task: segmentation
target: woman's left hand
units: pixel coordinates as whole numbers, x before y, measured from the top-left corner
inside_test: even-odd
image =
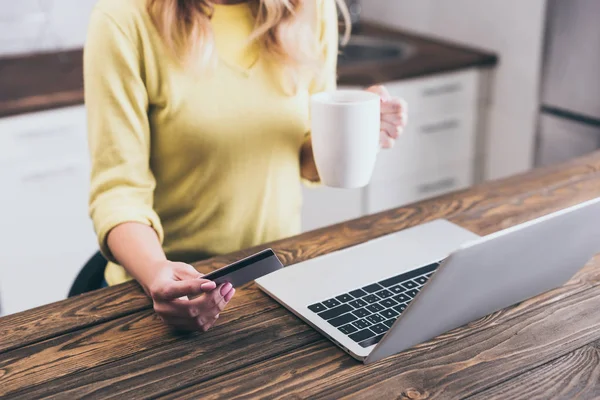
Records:
[[[376,85],[365,89],[368,91],[377,94],[381,97],[381,120],[380,143],[383,148],[392,148],[396,139],[401,135],[407,123],[407,106],[405,101],[396,97],[392,97],[384,86]]]

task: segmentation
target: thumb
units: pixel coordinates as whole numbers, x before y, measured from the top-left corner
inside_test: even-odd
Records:
[[[179,263],[175,263],[174,268],[177,278],[182,280],[193,279],[199,279],[204,275],[199,272],[191,265],[184,263],[177,262]]]

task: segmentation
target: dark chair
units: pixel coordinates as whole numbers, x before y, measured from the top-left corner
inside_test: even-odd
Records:
[[[104,273],[107,263],[107,261],[99,251],[91,257],[78,274],[69,292],[68,297],[72,297],[101,288],[104,277]]]

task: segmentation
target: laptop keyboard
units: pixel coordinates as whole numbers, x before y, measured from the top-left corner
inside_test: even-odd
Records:
[[[364,348],[377,344],[435,271],[441,263],[437,262],[363,287],[308,306],[310,310],[356,342]]]

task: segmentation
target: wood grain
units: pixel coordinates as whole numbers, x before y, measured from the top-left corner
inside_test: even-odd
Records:
[[[78,385],[69,394],[79,396],[96,390],[100,387],[96,381],[98,370],[102,370],[102,385],[115,386],[123,379],[122,372],[137,369],[137,373],[127,375],[134,382],[149,380],[155,384],[136,386],[137,390],[146,393],[156,393],[165,384],[175,384],[203,382],[213,377],[216,372],[225,373],[241,367],[255,359],[253,354],[228,365],[204,366],[210,372],[198,371],[192,377],[180,378],[181,363],[179,348],[201,347],[202,353],[193,355],[198,358],[218,351],[225,342],[215,342],[219,349],[211,349],[203,340],[199,343],[183,341],[167,329],[149,311],[123,318],[88,329],[59,337],[54,340],[19,349],[0,357],[0,371],[6,371],[0,379],[1,386],[9,393],[19,392],[23,396],[35,393],[35,397],[63,392],[73,385]],[[224,313],[219,326],[205,335],[199,335],[207,341],[214,335],[226,337],[237,335],[240,327],[232,322],[244,320],[247,325],[255,324],[260,325],[275,315],[284,323],[297,330],[297,334],[281,341],[281,353],[292,351],[300,344],[323,339],[289,313],[279,314],[283,310],[253,286],[249,286],[231,309]],[[451,345],[457,339],[502,323],[537,308],[542,307],[589,288],[600,284],[600,257],[592,262],[565,286],[514,307],[473,322],[466,327],[440,336],[434,343],[422,350],[429,351],[433,345],[437,347]],[[164,365],[161,369],[162,380],[158,383],[150,379],[157,367]],[[148,354],[159,348],[161,362]],[[166,347],[177,359],[173,360],[164,356]],[[223,348],[226,353],[234,354],[241,349]],[[28,388],[22,393],[20,385],[27,381]],[[264,342],[257,348],[270,347],[270,342]],[[264,356],[266,350],[257,351],[257,356]],[[245,345],[247,352],[252,353],[256,350]],[[35,387],[43,384],[47,384],[40,388]],[[58,369],[51,366],[63,366]],[[127,393],[118,392],[121,396]]]
[[[140,351],[129,357],[116,356],[112,362],[96,367],[87,363],[89,369],[55,378],[57,367],[69,365],[78,361],[76,357],[68,361],[59,358],[57,363],[40,363],[37,368],[29,369],[7,381],[6,388],[0,386],[12,398],[37,398],[49,396],[64,398],[78,398],[86,396],[114,398],[148,397],[189,385],[200,380],[206,380],[220,375],[276,356],[289,350],[322,339],[317,333],[306,325],[298,323],[289,313],[279,307],[246,317],[238,315],[204,334],[185,335],[165,342],[151,349]],[[95,343],[105,340],[115,341],[113,351],[128,351],[127,346],[117,342],[111,337],[120,328],[111,323],[110,331],[102,335]],[[158,320],[153,331],[145,330],[126,342],[132,346],[140,337],[149,337],[161,329]],[[47,371],[43,385],[30,383],[23,385],[25,381],[29,382],[43,371]],[[101,344],[87,349],[88,352],[104,353]],[[76,341],[63,344],[63,348],[77,346]],[[0,368],[10,373],[13,368],[9,365]],[[121,329],[139,328],[134,325],[124,325]],[[93,359],[94,355],[81,358]],[[162,340],[158,336],[156,344]]]
[[[376,398],[457,399],[479,392],[570,352],[600,337],[600,315],[597,311],[597,305],[600,300],[600,287],[597,286],[544,307],[540,307],[470,334],[463,329],[455,330],[451,339],[447,334],[440,344],[438,338],[374,364],[366,366],[354,361],[340,350],[323,340],[279,357],[275,360],[270,360],[170,394],[167,398],[281,398],[339,399],[344,398],[371,399]]]
[[[3,349],[0,353],[0,395],[9,393],[13,397],[73,396],[120,397],[165,395],[178,390],[195,390],[199,385],[217,395],[226,385],[218,379],[226,376],[239,384],[226,390],[250,393],[261,390],[266,396],[279,389],[258,384],[268,376],[300,397],[305,395],[331,397],[344,394],[372,396],[382,390],[376,383],[380,379],[387,379],[387,396],[414,388],[411,393],[443,398],[445,392],[467,396],[481,392],[597,339],[597,317],[591,311],[600,289],[600,268],[596,259],[567,285],[472,323],[368,368],[353,361],[321,336],[261,293],[252,285],[241,291],[216,328],[205,334],[182,336],[174,334],[156,319],[145,296],[133,282],[0,319]],[[600,195],[600,156],[599,152],[562,165],[534,171],[525,175],[487,184],[464,191],[285,239],[271,245],[285,264],[292,264],[436,218],[447,217],[478,233],[488,233]],[[300,370],[311,369],[310,365],[292,364],[297,356],[315,350],[311,360],[322,366],[309,384],[301,383],[302,391],[294,392],[300,376],[278,376],[290,369]],[[196,265],[204,273],[253,252],[256,248],[207,260]],[[315,379],[325,374],[332,377],[325,382]],[[259,376],[262,367],[272,375]],[[481,351],[491,358],[480,358]]]
[[[32,386],[55,380],[63,376],[112,363],[139,353],[168,345],[182,340],[182,336],[172,331],[159,321],[150,309],[79,330],[37,343],[0,354],[0,395],[18,391],[23,381]],[[224,326],[229,335],[233,335],[238,326],[230,321],[234,320],[245,320],[253,316],[262,324],[270,311],[282,312],[276,304],[255,288],[241,289],[240,294],[230,308],[222,314],[218,326]],[[212,330],[206,335],[193,335],[192,339],[197,340],[219,334],[222,328]]]
[[[468,398],[470,400],[519,399],[537,400],[558,399],[572,400],[577,399],[596,399],[600,398],[600,356],[600,342],[595,342],[578,349],[568,354],[489,389]]]
[[[564,164],[548,167],[517,176],[480,185],[472,188],[401,208],[387,211],[307,233],[231,254],[212,258],[196,264],[200,271],[207,272],[246,256],[259,249],[271,246],[285,265],[290,265],[437,218],[447,218],[479,234],[486,234],[600,195],[600,151]],[[5,317],[0,318],[0,353],[106,321],[151,308],[151,304],[136,283],[131,282]]]
[[[38,111],[83,103],[83,54],[81,50],[64,51],[14,56],[0,58],[0,117],[20,114],[28,112]]]

